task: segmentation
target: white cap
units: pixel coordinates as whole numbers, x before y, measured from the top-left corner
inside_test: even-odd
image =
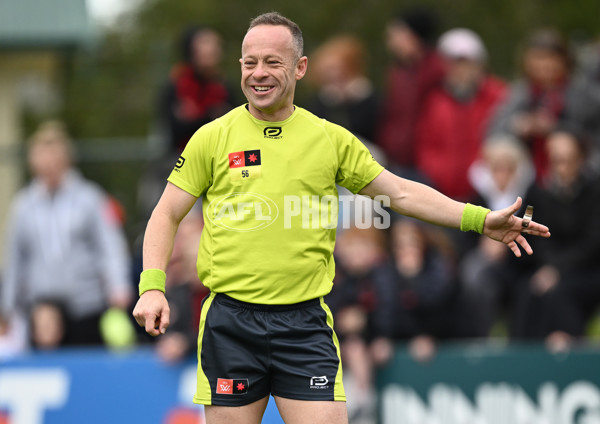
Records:
[[[476,33],[469,29],[463,28],[456,28],[446,32],[439,38],[438,45],[438,50],[445,56],[451,59],[463,58],[481,62],[485,61],[487,57],[487,53],[484,45],[481,39]]]

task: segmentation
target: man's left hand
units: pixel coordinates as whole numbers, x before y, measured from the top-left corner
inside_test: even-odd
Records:
[[[523,219],[514,215],[521,207],[522,203],[521,197],[518,197],[516,201],[512,205],[500,210],[492,211],[486,216],[483,230],[483,234],[493,239],[504,243],[511,249],[515,256],[520,257],[521,253],[519,246],[524,249],[527,254],[531,255],[534,252],[523,234],[528,234],[547,238],[551,235],[547,226],[531,221],[527,227],[523,227]]]

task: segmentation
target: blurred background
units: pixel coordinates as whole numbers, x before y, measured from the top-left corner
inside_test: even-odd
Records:
[[[259,1],[196,2],[183,0],[173,4],[167,1],[107,1],[51,0],[42,2],[24,1],[3,1],[0,25],[0,46],[2,50],[2,167],[13,166],[23,157],[23,142],[36,128],[39,123],[50,118],[63,120],[77,144],[81,166],[85,174],[102,185],[122,202],[128,214],[127,227],[130,234],[140,217],[135,195],[138,178],[148,159],[156,156],[165,142],[158,134],[159,96],[172,67],[181,57],[181,32],[193,25],[210,25],[220,32],[224,40],[223,72],[231,81],[239,102],[243,101],[238,90],[240,43],[250,18],[263,11],[274,9],[293,17],[303,29],[308,55],[328,38],[339,33],[350,33],[360,38],[366,45],[368,57],[363,65],[368,76],[378,88],[383,88],[385,69],[391,58],[385,44],[385,28],[390,18],[411,5],[427,5],[440,14],[438,33],[457,26],[470,28],[479,34],[490,53],[488,63],[493,72],[509,80],[519,75],[518,56],[520,46],[534,28],[552,26],[562,31],[574,47],[582,48],[595,40],[598,34],[597,21],[599,5],[594,0],[581,0],[575,8],[568,0],[479,2],[474,0],[442,2],[371,0],[367,2],[325,1],[312,4]],[[26,167],[13,168],[4,185],[2,203],[6,206],[11,187],[19,186],[26,177]],[[317,88],[305,81],[298,85],[297,104],[306,105]]]
[[[509,205],[518,194],[537,207],[533,218],[552,227],[553,239],[546,243],[532,241],[536,256],[515,262],[503,247],[469,234],[451,232],[395,216],[389,230],[341,228],[336,254],[338,269],[330,299],[343,350],[351,423],[600,423],[600,222],[600,9],[598,0],[437,0],[325,0],[316,2],[149,0],[0,0],[0,12],[0,359],[0,424],[81,422],[82,411],[95,407],[74,392],[87,391],[90,381],[107,389],[127,380],[155,386],[144,372],[150,366],[162,376],[165,401],[145,410],[144,422],[202,423],[202,411],[192,406],[194,348],[201,298],[207,293],[194,273],[195,250],[204,224],[195,210],[182,225],[168,274],[174,321],[171,337],[152,341],[133,326],[131,316],[141,264],[141,240],[147,219],[182,148],[196,128],[244,102],[239,85],[240,44],[251,17],[274,9],[296,21],[303,31],[310,70],[298,85],[295,103],[354,132],[386,167],[399,175],[425,182],[454,198],[497,209]],[[104,400],[120,407],[121,415],[100,411],[85,417],[86,422],[142,422],[127,386]],[[36,386],[41,387],[35,409],[24,407],[22,394]],[[281,422],[270,404],[265,422]],[[45,396],[43,387],[61,395]]]

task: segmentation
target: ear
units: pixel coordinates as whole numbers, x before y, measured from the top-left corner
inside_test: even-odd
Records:
[[[298,61],[296,65],[295,80],[299,80],[303,78],[307,70],[307,64],[308,60],[306,56],[302,56]]]

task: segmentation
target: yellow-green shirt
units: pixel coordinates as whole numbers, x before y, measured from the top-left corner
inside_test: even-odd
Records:
[[[265,304],[291,304],[326,295],[331,290],[335,267],[333,257],[338,205],[336,183],[356,193],[382,172],[383,167],[375,161],[366,147],[346,129],[317,117],[298,106],[289,118],[281,122],[268,122],[255,119],[243,105],[200,128],[189,141],[168,180],[195,197],[203,196],[203,212],[205,224],[198,253],[197,267],[199,278],[211,291],[223,293],[242,301]]]

